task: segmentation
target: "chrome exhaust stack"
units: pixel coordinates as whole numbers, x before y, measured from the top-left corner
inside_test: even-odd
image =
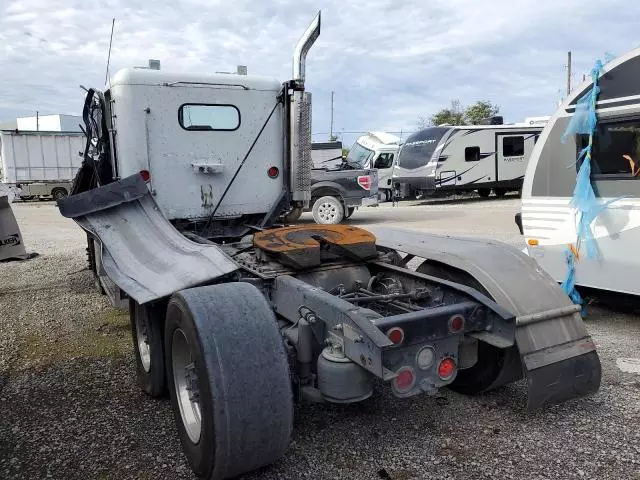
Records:
[[[292,204],[296,207],[308,207],[311,196],[310,190],[312,161],[311,154],[311,94],[304,91],[306,55],[320,34],[321,22],[321,14],[320,11],[306,30],[295,47],[293,58],[293,78],[287,89],[288,106],[286,104],[288,129],[288,153],[290,169],[290,187]]]
[[[301,84],[304,88],[305,73],[306,55],[320,34],[321,24],[321,12],[318,12],[317,16],[308,27],[298,42],[295,48],[293,58],[293,81]]]

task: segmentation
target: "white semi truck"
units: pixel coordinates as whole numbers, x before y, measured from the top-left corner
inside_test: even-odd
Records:
[[[370,397],[376,380],[385,381],[398,399],[422,394],[433,395],[444,386],[466,394],[476,394],[526,377],[530,408],[592,393],[599,388],[601,369],[596,349],[575,306],[549,276],[521,251],[497,242],[376,228],[369,231],[346,225],[278,226],[278,219],[290,209],[309,206],[311,162],[310,98],[305,89],[305,57],[321,30],[319,14],[295,48],[292,80],[281,83],[273,79],[249,76],[170,74],[162,71],[127,69],[114,76],[105,92],[89,89],[85,103],[87,142],[84,161],[69,197],[58,202],[62,215],[73,219],[87,232],[90,267],[117,286],[129,303],[138,381],[147,394],[160,397],[168,391],[184,453],[198,478],[223,480],[277,461],[288,449],[293,422],[293,401],[353,403]],[[417,271],[408,267],[409,260],[423,259]]]
[[[1,130],[0,135],[0,183],[5,191],[11,190],[15,197],[25,200],[36,198],[52,198],[56,200],[66,197],[71,189],[72,181],[82,162],[85,145],[85,135],[81,132],[49,132],[35,131]]]
[[[350,148],[347,158],[350,163],[357,165],[365,169],[377,169],[378,173],[378,191],[383,200],[391,200],[393,191],[392,178],[394,165],[397,159],[401,139],[394,135],[384,132],[370,132],[359,137]]]

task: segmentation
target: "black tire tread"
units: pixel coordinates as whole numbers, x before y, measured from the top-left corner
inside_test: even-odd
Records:
[[[137,383],[145,393],[151,397],[157,398],[166,396],[167,390],[166,386],[165,367],[164,344],[163,340],[164,330],[164,316],[166,305],[159,304],[149,305],[151,304],[140,305],[131,298],[129,300],[129,308],[131,328],[134,353],[136,364],[136,375]],[[136,324],[136,318],[140,315],[146,315],[148,324],[148,333],[151,352],[151,363],[150,372],[146,372],[143,368],[139,353],[138,346]]]
[[[187,289],[175,294],[169,302],[165,335],[166,361],[173,409],[184,450],[193,469],[199,477],[216,480],[236,476],[272,463],[279,459],[288,448],[293,422],[293,402],[287,357],[274,312],[261,292],[252,285],[240,282]],[[172,334],[179,327],[196,342],[196,369],[199,378],[203,428],[198,446],[192,443],[184,430],[176,401],[170,353]]]

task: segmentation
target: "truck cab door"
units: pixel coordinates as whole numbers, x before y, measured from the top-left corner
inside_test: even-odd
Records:
[[[393,167],[396,156],[394,152],[380,152],[375,158],[372,167],[378,170],[378,189],[392,189],[392,179]]]

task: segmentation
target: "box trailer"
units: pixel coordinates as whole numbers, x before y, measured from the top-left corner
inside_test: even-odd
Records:
[[[0,166],[1,174],[0,178],[5,188],[13,190],[16,196],[24,200],[43,197],[52,197],[57,200],[66,197],[71,189],[72,181],[81,164],[85,145],[83,132],[55,132],[4,130],[0,132]]]

